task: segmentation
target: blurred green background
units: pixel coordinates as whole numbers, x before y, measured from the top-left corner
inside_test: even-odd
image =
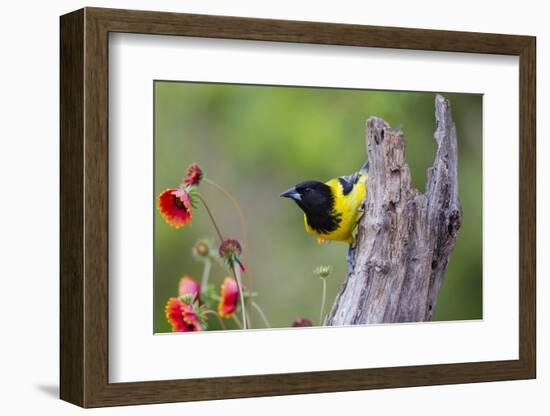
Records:
[[[435,153],[434,93],[403,92],[194,83],[155,81],[155,197],[165,189],[178,186],[190,162],[200,163],[207,176],[227,189],[240,203],[248,225],[250,246],[243,257],[249,269],[243,276],[245,286],[258,293],[257,299],[274,327],[288,327],[297,317],[306,317],[318,324],[322,283],[311,271],[319,265],[332,265],[333,271],[327,282],[327,313],[346,274],[347,245],[334,242],[320,246],[304,229],[302,213],[292,201],[278,197],[281,192],[301,181],[308,179],[326,180],[356,171],[366,159],[365,122],[369,116],[381,117],[393,127],[403,129],[406,139],[406,153],[415,187],[424,192],[427,168],[432,164]],[[482,319],[482,95],[442,93],[451,103],[458,134],[459,162],[459,189],[463,212],[463,223],[436,306],[435,320]],[[192,256],[191,249],[196,240],[207,237],[216,244],[214,231],[203,207],[195,209],[192,226],[177,230],[167,225],[156,208],[156,200],[152,202],[155,211],[155,277],[155,332],[170,332],[170,327],[165,318],[164,307],[168,297],[177,296],[178,280],[186,273],[200,281],[203,265]],[[199,189],[211,207],[226,237],[242,238],[237,214],[225,196],[204,182]],[[210,280],[218,286],[229,272],[214,264]],[[253,314],[253,328],[264,327],[258,315]],[[215,317],[209,317],[210,330],[219,328]],[[228,328],[236,328],[231,320],[227,320]]]

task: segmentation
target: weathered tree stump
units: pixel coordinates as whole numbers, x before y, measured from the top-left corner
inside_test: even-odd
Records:
[[[366,198],[364,202],[364,215],[360,221],[352,260],[346,278],[325,321],[325,325],[340,325],[430,321],[433,315],[437,298],[461,223],[461,209],[458,194],[457,159],[457,139],[449,101],[438,95],[435,100],[436,131],[434,135],[438,146],[434,164],[428,171],[427,187],[424,194],[411,187],[411,176],[405,157],[405,140],[402,131],[392,129],[384,120],[372,117],[367,120],[367,150],[370,164]]]

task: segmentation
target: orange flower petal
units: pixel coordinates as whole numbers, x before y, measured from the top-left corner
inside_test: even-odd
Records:
[[[237,282],[231,277],[226,277],[223,282],[221,286],[221,294],[220,301],[218,307],[218,312],[219,316],[225,318],[229,318],[233,315],[237,308],[237,304],[239,295]]]
[[[189,193],[181,189],[167,189],[160,194],[158,198],[158,208],[168,224],[176,228],[178,228],[191,223],[192,217],[192,208]]]
[[[176,298],[170,298],[167,303],[165,309],[166,317],[172,328],[172,332],[186,332],[201,331],[202,329],[199,318],[196,314],[192,306],[184,303],[180,300]]]
[[[202,327],[199,318],[195,312],[192,306],[184,303],[183,312],[183,320],[186,325],[187,331],[201,331]]]
[[[172,332],[186,332],[186,325],[183,319],[183,308],[184,304],[179,299],[175,298],[170,298],[167,303],[165,309],[166,318],[172,327]]]

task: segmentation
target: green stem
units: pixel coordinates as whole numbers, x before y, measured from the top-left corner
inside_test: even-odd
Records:
[[[248,231],[244,215],[242,210],[239,204],[232,194],[220,185],[210,179],[206,177],[202,180],[214,187],[226,196],[230,200],[234,207],[239,217],[243,239],[244,256],[250,260],[250,247],[248,235]],[[248,272],[248,284],[250,290],[253,285],[253,276]]]
[[[215,315],[217,318],[219,322],[222,329],[225,330],[227,330],[226,329],[225,325],[223,321],[219,316],[218,314],[211,310],[208,310],[203,313],[206,315]]]
[[[251,311],[250,310],[250,309],[247,305],[246,318],[247,324],[249,328],[253,328]],[[250,304],[248,299],[245,298],[245,302],[248,302],[245,304],[249,305]]]
[[[249,247],[248,240],[248,232],[245,219],[242,211],[236,199],[226,190],[222,186],[211,180],[205,177],[203,181],[213,186],[225,195],[232,203],[236,210],[240,220],[243,237],[243,242],[245,247],[247,248]]]
[[[198,198],[200,199],[206,210],[215,229],[217,234],[220,239],[221,242],[225,241],[218,226],[208,205],[202,196],[198,193],[197,194]]]
[[[239,319],[238,318],[234,313],[232,316],[232,318],[239,327],[243,328],[243,326]]]
[[[322,318],[323,318],[324,309],[326,297],[326,279],[324,278],[322,278],[323,285],[322,288],[322,296],[320,313],[319,320],[319,326],[322,326],[323,324]]]
[[[265,325],[269,328],[271,328],[271,326],[266,316],[263,311],[257,303],[253,301],[251,301],[251,305],[255,308],[261,317],[264,322]]]
[[[202,273],[201,286],[202,290],[206,290],[208,283],[211,267],[212,263],[210,259],[206,258],[202,261],[204,262],[203,275]]]
[[[233,274],[237,283],[238,287],[241,306],[242,311],[242,315],[243,329],[247,329],[246,313],[244,296],[243,295],[243,291],[240,273],[240,270],[233,264],[232,268]]]

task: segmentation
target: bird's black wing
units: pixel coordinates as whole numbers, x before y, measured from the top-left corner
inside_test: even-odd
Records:
[[[343,194],[346,195],[350,193],[354,186],[357,182],[360,176],[360,172],[357,172],[353,174],[348,176],[342,176],[338,178],[338,180],[342,186],[343,190]]]
[[[343,194],[346,195],[352,190],[354,186],[358,181],[361,175],[366,174],[369,169],[369,161],[367,160],[363,165],[359,171],[351,175],[343,176],[339,177],[338,180],[343,188]]]

